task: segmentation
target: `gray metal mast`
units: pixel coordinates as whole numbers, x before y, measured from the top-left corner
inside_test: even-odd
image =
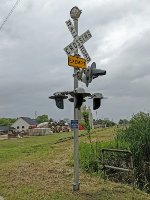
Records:
[[[79,167],[78,150],[78,129],[75,128],[74,131],[74,174],[73,187],[73,191],[78,191],[79,189],[80,184],[79,179]],[[70,12],[71,18],[73,19],[74,23],[74,27],[77,33],[78,36],[78,18],[80,17],[81,11],[78,7],[73,7]],[[78,120],[78,108],[75,108],[75,98],[74,101],[74,119],[77,120]],[[75,74],[74,79],[74,89],[78,88],[78,80]],[[78,55],[78,48],[74,53],[74,55]],[[77,69],[74,68],[74,74],[78,73],[77,72]]]

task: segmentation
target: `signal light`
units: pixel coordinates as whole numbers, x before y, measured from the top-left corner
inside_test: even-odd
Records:
[[[93,101],[93,110],[94,110],[98,109],[101,105],[101,99],[103,99],[103,95],[100,93],[95,93],[92,95]]]
[[[51,96],[48,98],[53,99],[54,99],[57,107],[60,109],[64,109],[64,99],[67,99],[68,97],[64,95],[63,95],[60,93],[54,93],[54,96]]]

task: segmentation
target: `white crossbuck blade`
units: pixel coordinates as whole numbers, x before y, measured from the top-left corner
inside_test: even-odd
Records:
[[[72,43],[70,43],[66,48],[65,46],[64,50],[68,56],[75,52],[78,48],[79,48],[84,58],[86,59],[86,60],[88,64],[91,60],[91,59],[83,44],[89,40],[92,36],[89,30],[88,30],[80,36],[78,36],[76,31],[71,21],[72,20],[68,20],[67,22],[66,20],[66,24],[74,39]]]

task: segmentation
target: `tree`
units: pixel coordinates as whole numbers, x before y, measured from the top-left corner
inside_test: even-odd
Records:
[[[130,122],[126,119],[120,119],[118,123],[121,125],[126,125]]]
[[[108,119],[103,119],[105,120],[99,119],[98,119],[94,121],[94,125],[99,125],[97,124],[102,125],[105,127],[111,127],[116,125],[115,122],[111,121]]]
[[[49,124],[51,122],[55,122],[54,121],[51,117],[49,120]]]
[[[48,119],[48,115],[40,115],[42,116],[39,116],[35,119],[39,122],[38,123],[48,122],[49,120]]]
[[[102,123],[107,127],[111,127],[116,125],[115,124],[114,122],[109,120],[110,119],[105,119],[101,121],[103,122]]]
[[[0,124],[5,125],[9,125],[13,124],[16,120],[17,119],[9,118],[0,118]]]

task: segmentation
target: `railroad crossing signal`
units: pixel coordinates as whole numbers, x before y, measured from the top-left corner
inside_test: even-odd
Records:
[[[65,46],[64,50],[69,57],[72,53],[73,53],[79,48],[83,56],[86,60],[87,64],[88,63],[92,60],[91,59],[88,53],[83,44],[91,38],[92,36],[89,30],[88,30],[85,32],[80,36],[78,36],[78,35],[71,21],[72,20],[68,20],[67,22],[66,20],[66,24],[74,39],[72,43],[70,43],[66,48]]]
[[[68,65],[71,66],[75,67],[73,76],[74,78],[74,91],[58,92],[54,93],[53,96],[48,97],[51,99],[54,99],[57,107],[60,109],[64,109],[64,99],[67,99],[69,94],[72,97],[68,99],[70,102],[74,102],[74,119],[72,122],[72,126],[74,129],[74,174],[73,187],[73,191],[75,191],[79,190],[80,183],[79,180],[79,169],[78,148],[78,108],[80,111],[80,108],[86,97],[91,97],[93,100],[93,108],[94,110],[98,109],[101,105],[101,99],[103,99],[103,97],[101,93],[94,93],[93,95],[89,93],[86,93],[84,89],[78,87],[78,80],[82,81],[83,82],[88,86],[91,81],[99,76],[107,74],[105,70],[96,69],[96,64],[94,61],[90,67],[86,68],[86,61],[88,64],[91,60],[91,59],[83,44],[91,38],[92,36],[89,30],[88,30],[82,34],[83,35],[78,36],[78,18],[80,17],[81,11],[78,7],[77,8],[76,6],[71,9],[70,14],[71,17],[74,21],[74,26],[71,21],[71,20],[66,21],[66,24],[73,37],[73,42],[68,45],[64,49],[68,57]],[[80,50],[82,54],[85,59],[81,58],[78,57],[78,49]],[[75,69],[77,68],[84,68],[82,69]],[[72,57],[71,54],[75,54]],[[83,72],[84,74],[86,76],[83,76]]]

